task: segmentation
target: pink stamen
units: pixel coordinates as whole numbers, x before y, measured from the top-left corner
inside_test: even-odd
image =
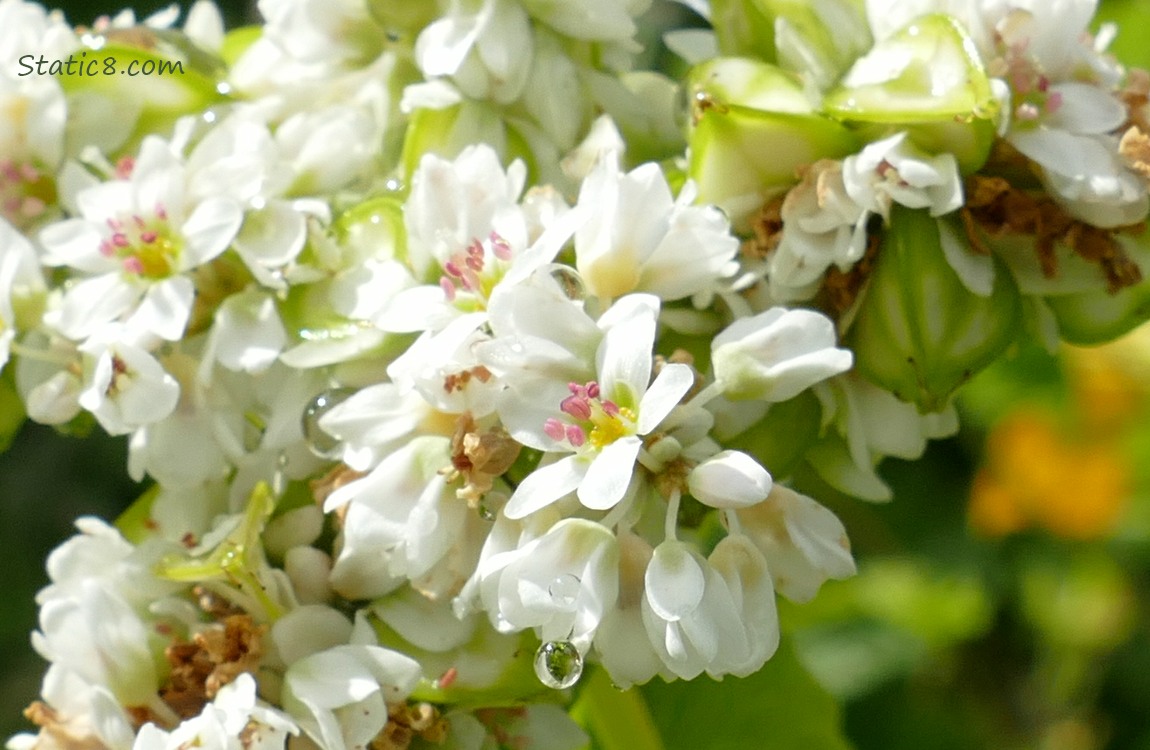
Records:
[[[129,156],[124,156],[115,164],[115,176],[120,179],[129,179],[135,166],[135,161],[133,157]]]
[[[588,420],[591,416],[591,410],[590,405],[587,399],[578,395],[572,395],[562,401],[560,407],[563,412],[579,420]]]
[[[556,441],[562,441],[565,437],[565,432],[564,425],[558,420],[552,417],[548,417],[544,422],[543,429],[547,436]]]
[[[476,272],[482,271],[484,267],[484,262],[482,257],[478,257],[470,255],[464,260],[466,267]]]
[[[111,242],[105,239],[100,244],[99,250],[102,255],[111,258],[115,253],[115,249]]]
[[[620,412],[619,407],[611,401],[607,400],[602,400],[601,405],[604,411],[608,416],[613,417],[617,416]]]
[[[157,203],[154,210],[156,217],[162,220],[166,220],[168,216],[164,207],[161,203]]]
[[[140,234],[140,238],[144,243],[149,244],[155,243],[158,237],[157,232],[151,231],[145,231]]]
[[[121,231],[122,227],[122,222],[115,218],[108,218],[106,222],[110,229],[111,229],[115,232]]]
[[[510,245],[503,237],[492,231],[489,237],[494,255],[500,260],[507,261],[511,259],[512,253]]]
[[[449,261],[444,265],[444,269],[447,274],[456,278],[462,278],[463,274],[459,266],[453,261]]]
[[[124,248],[129,246],[129,242],[125,234],[121,232],[116,232],[112,237],[112,243],[117,247]]]
[[[600,398],[600,385],[595,381],[589,381],[586,386],[586,395],[590,398]]]
[[[21,168],[20,172],[23,179],[30,182],[38,180],[41,176],[39,171],[35,167],[30,164],[24,164]]]
[[[143,273],[143,265],[139,258],[133,256],[124,259],[122,264],[125,271],[138,275]]]
[[[1059,92],[1054,92],[1048,95],[1045,107],[1047,113],[1053,114],[1061,108],[1063,104],[1063,95]]]
[[[456,289],[454,285],[447,276],[441,276],[439,283],[440,286],[443,291],[448,302],[454,301],[456,296]]]
[[[565,432],[567,439],[571,444],[573,446],[577,448],[583,445],[586,440],[586,434],[583,429],[576,425],[568,425]]]

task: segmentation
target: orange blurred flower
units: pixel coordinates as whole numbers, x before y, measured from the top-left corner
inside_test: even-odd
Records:
[[[1008,416],[996,426],[987,439],[987,463],[975,476],[968,510],[970,523],[977,532],[990,536],[1002,536],[1036,525],[1064,538],[1087,539],[1102,537],[1111,531],[1127,507],[1130,498],[1131,472],[1129,463],[1111,442],[1068,437],[1050,416],[1035,410],[1021,410]]]

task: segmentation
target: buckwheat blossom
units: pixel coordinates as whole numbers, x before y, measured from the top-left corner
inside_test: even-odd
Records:
[[[596,353],[595,379],[566,384],[566,395],[555,399],[557,388],[537,391],[537,403],[526,404],[517,398],[506,402],[498,411],[515,436],[548,452],[568,454],[539,468],[519,484],[503,511],[511,518],[521,518],[574,491],[584,506],[599,510],[610,508],[620,501],[631,480],[643,438],[666,417],[693,383],[693,374],[685,365],[666,365],[651,382],[651,362],[658,305],[657,299],[648,295],[630,295],[619,300],[598,322],[606,329]],[[528,424],[534,418],[539,424]]]
[[[722,279],[734,274],[738,266],[733,260],[739,244],[729,231],[725,217],[713,207],[694,206],[695,192],[690,183],[674,199],[663,172],[656,164],[647,163],[625,174],[620,171],[616,154],[606,154],[583,182],[577,204],[588,216],[575,233],[575,266],[587,286],[588,292],[609,301],[631,292],[648,292],[668,301],[696,296],[705,304]]]
[[[226,197],[208,197],[189,201],[186,169],[170,144],[152,135],[145,139],[129,173],[119,178],[81,188],[73,199],[78,215],[50,225],[39,234],[47,265],[67,267],[80,274],[73,285],[65,291],[59,308],[51,312],[46,321],[64,335],[77,340],[87,339],[101,326],[113,322],[124,323],[124,334],[144,343],[151,337],[173,341],[183,336],[191,311],[195,285],[186,273],[224,252],[235,236],[243,217],[238,203]]]

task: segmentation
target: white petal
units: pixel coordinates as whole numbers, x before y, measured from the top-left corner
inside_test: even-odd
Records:
[[[243,219],[243,215],[237,203],[233,199],[220,197],[207,199],[198,205],[181,228],[181,232],[186,242],[185,253],[180,263],[184,269],[193,268],[212,259],[224,251],[234,239]]]
[[[645,574],[646,598],[654,612],[665,621],[674,622],[691,613],[703,599],[705,582],[704,571],[686,544],[678,541],[665,541],[656,548]]]
[[[132,318],[132,323],[140,328],[141,332],[155,334],[166,340],[177,341],[182,337],[190,315],[194,294],[194,285],[189,278],[182,276],[175,276],[154,284],[149,288]]]
[[[760,502],[766,498],[772,488],[772,479],[769,473],[749,455],[738,451],[727,450],[720,453],[696,466],[688,476],[689,493],[701,502],[714,508],[729,509],[746,507]]]
[[[639,407],[638,434],[645,435],[651,432],[670,412],[694,383],[694,375],[690,367],[684,364],[673,363],[665,365],[643,396]]]
[[[589,462],[576,456],[568,456],[552,464],[535,469],[518,486],[504,509],[504,513],[508,518],[517,519],[522,518],[546,506],[579,487],[588,471]]]
[[[642,444],[640,438],[633,436],[625,436],[602,448],[586,472],[586,476],[578,487],[578,498],[584,506],[597,510],[604,510],[615,506],[625,493],[634,473],[636,458]]]

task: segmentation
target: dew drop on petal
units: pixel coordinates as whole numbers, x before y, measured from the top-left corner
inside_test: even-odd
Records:
[[[574,685],[581,677],[583,670],[583,658],[576,646],[568,641],[550,641],[541,644],[535,655],[534,666],[537,677],[545,686],[555,689],[565,689]]]
[[[584,281],[577,271],[567,266],[560,265],[551,270],[550,275],[564,295],[569,299],[576,301],[580,301],[586,298],[586,289]]]
[[[310,451],[319,458],[332,459],[340,456],[341,442],[320,427],[319,421],[322,416],[358,391],[353,388],[333,388],[316,395],[305,408],[302,415],[301,423],[305,441]]]
[[[574,605],[580,592],[581,582],[577,576],[568,573],[557,576],[548,586],[548,592],[553,602],[561,608],[568,608]]]

